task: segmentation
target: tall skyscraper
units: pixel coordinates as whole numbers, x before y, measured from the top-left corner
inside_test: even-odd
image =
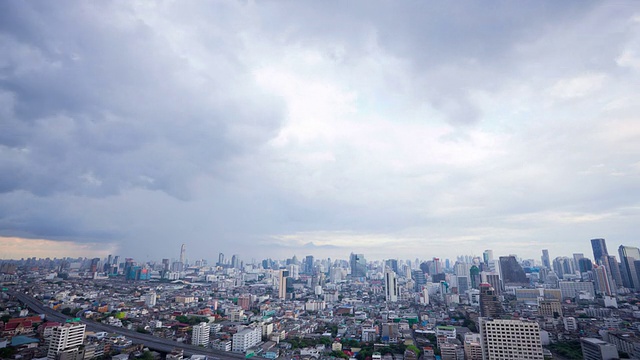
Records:
[[[529,279],[527,278],[525,273],[515,257],[516,256],[502,256],[499,258],[500,264],[500,269],[501,277],[505,286],[513,285],[517,286],[521,285],[524,286],[529,285]]]
[[[287,280],[289,274],[288,270],[282,268],[279,272],[279,284],[278,291],[279,299],[285,300],[286,296]]]
[[[493,250],[488,249],[483,252],[483,261],[486,266],[489,266],[490,263],[493,259]]]
[[[602,257],[608,255],[609,255],[607,249],[605,239],[601,238],[597,238],[595,239],[591,239],[591,243],[594,256],[594,261],[598,264],[602,264]]]
[[[357,254],[351,253],[350,257],[351,277],[357,278],[366,277],[367,272],[366,265],[366,261],[363,254]]]
[[[217,265],[220,266],[224,266],[224,262],[225,258],[224,254],[221,251],[219,254],[219,257]]]
[[[305,257],[304,273],[308,275],[313,275],[314,273],[314,258],[312,255],[309,255]]]
[[[502,304],[494,288],[490,284],[486,283],[482,283],[479,285],[480,291],[479,299],[480,305],[480,315],[483,317],[489,317],[494,318],[500,316],[503,312]]]
[[[621,245],[618,250],[620,258],[621,270],[624,286],[630,289],[640,290],[640,281],[637,269],[636,268],[635,261],[640,260],[640,250],[636,247],[629,246],[625,246]]]
[[[53,331],[50,340],[47,356],[48,359],[56,359],[59,353],[71,349],[76,348],[83,344],[86,326],[85,324],[79,323],[66,323],[66,324],[53,328]]]
[[[548,250],[547,249],[543,249],[542,252],[542,258],[541,256],[542,264],[543,266],[548,269],[551,269],[551,264]]]
[[[609,275],[613,281],[611,283],[613,293],[617,292],[617,288],[623,286],[623,282],[619,263],[616,257],[611,255],[603,256],[602,261],[603,259],[603,265]]]
[[[386,301],[391,302],[397,302],[398,298],[398,285],[396,275],[396,273],[389,268],[385,273],[385,293]]]
[[[543,360],[543,350],[541,342],[539,325],[536,321],[520,320],[511,320],[491,319],[480,317],[479,322],[481,340],[484,355],[482,359],[495,360],[519,359],[536,360]]]
[[[393,271],[397,274],[398,274],[398,260],[396,259],[389,259],[385,261],[385,266]]]
[[[597,288],[597,292],[604,295],[611,296],[613,292],[612,280],[606,269],[603,265],[595,265],[592,270],[594,274],[594,283]]]

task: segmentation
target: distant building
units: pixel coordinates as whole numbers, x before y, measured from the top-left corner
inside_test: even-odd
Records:
[[[240,331],[233,335],[232,348],[232,352],[244,352],[251,347],[257,345],[261,340],[262,332],[261,328],[255,327],[257,328],[247,328]]]
[[[351,253],[350,258],[351,277],[358,278],[362,278],[366,277],[367,272],[366,265],[366,261],[363,254],[357,254]]]
[[[602,258],[603,256],[607,256],[609,255],[607,249],[605,239],[599,238],[595,239],[592,239],[591,242],[595,262],[598,264],[602,264]]]
[[[503,282],[505,286],[529,286],[529,280],[526,275],[523,269],[517,261],[516,256],[502,256],[499,258],[500,264],[500,271]]]
[[[398,284],[397,282],[396,273],[389,269],[385,273],[385,295],[386,301],[391,302],[398,302]]]
[[[636,266],[635,262],[640,260],[640,250],[636,247],[629,246],[625,246],[621,245],[618,251],[619,252],[622,277],[623,282],[625,287],[631,289],[640,290],[640,280]]]

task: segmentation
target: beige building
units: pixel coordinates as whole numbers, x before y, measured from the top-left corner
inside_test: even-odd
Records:
[[[516,359],[543,360],[543,350],[540,335],[540,329],[538,323],[534,321],[522,320],[507,320],[483,318],[479,318],[481,341],[484,355],[482,359],[489,360],[507,360]]]

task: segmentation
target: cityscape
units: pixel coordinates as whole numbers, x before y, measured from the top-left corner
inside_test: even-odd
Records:
[[[351,0],[335,1],[291,0],[26,1],[0,0],[0,360],[209,360],[242,359],[319,360],[515,360],[640,359],[640,1]]]
[[[606,239],[598,238],[589,240],[593,253],[554,257],[544,248],[539,259],[524,259],[514,255],[495,255],[491,248],[477,256],[463,255],[453,258],[367,260],[366,254],[351,253],[347,259],[317,258],[310,254],[301,258],[246,260],[239,254],[228,256],[221,252],[216,260],[194,259],[183,243],[176,257],[144,262],[116,255],[103,258],[35,258],[0,261],[2,285],[1,351],[3,358],[38,359],[211,359],[244,358],[292,359],[441,359],[445,360],[528,359],[611,359],[640,357],[640,249],[620,244],[617,252],[608,250]]]

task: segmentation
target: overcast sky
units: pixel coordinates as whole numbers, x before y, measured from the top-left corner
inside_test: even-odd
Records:
[[[112,253],[142,261],[178,257],[181,243],[186,243],[188,259],[217,259],[217,253],[240,254],[243,260],[299,256],[346,258],[352,250],[372,259],[449,257],[493,249],[496,256],[510,254],[539,259],[541,248],[548,248],[552,257],[580,252],[591,258],[589,238],[606,237],[611,254],[621,244],[639,246],[640,216],[640,4],[636,2],[535,1],[505,2],[366,1],[240,1],[0,2],[0,258],[35,256],[102,256]]]

